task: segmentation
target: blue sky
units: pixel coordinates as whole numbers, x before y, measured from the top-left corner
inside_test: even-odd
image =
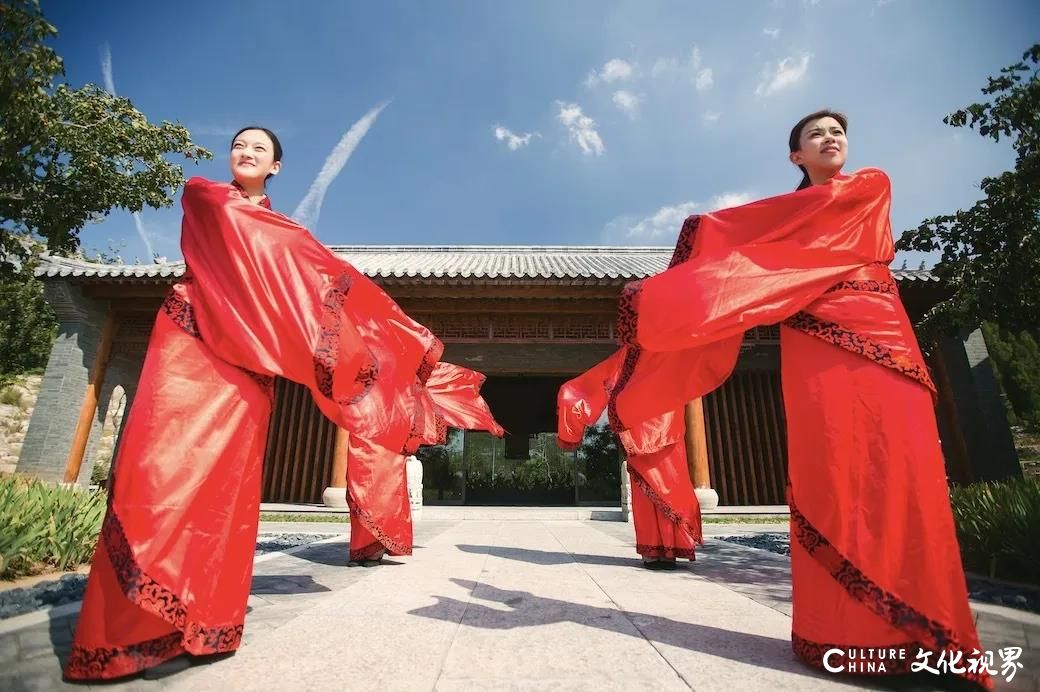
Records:
[[[599,0],[312,2],[262,1],[157,3],[42,1],[44,13],[60,32],[53,45],[65,59],[68,82],[105,84],[103,57],[109,51],[113,86],[151,119],[178,121],[215,154],[214,161],[186,168],[186,174],[226,179],[228,139],[241,124],[258,123],[277,131],[286,150],[282,172],[268,188],[276,208],[291,215],[308,193],[337,142],[368,113],[369,126],[341,171],[327,183],[322,204],[305,211],[316,237],[328,244],[572,244],[671,245],[686,214],[791,190],[800,177],[786,157],[789,127],[804,113],[826,106],[845,111],[851,120],[849,168],[881,166],[894,180],[893,227],[897,234],[928,216],[970,206],[979,196],[978,181],[1014,165],[1010,147],[942,124],[944,114],[978,100],[987,77],[1018,58],[1038,37],[1040,2],[931,0],[762,0],[734,2],[603,2]],[[125,244],[124,259],[148,256],[131,214],[118,211],[81,232],[87,250]],[[139,222],[158,255],[179,259],[179,204],[170,210],[143,210]],[[916,267],[921,255],[901,255]]]

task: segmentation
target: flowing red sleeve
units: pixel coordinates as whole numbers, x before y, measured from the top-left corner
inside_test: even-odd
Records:
[[[608,394],[617,382],[629,353],[628,349],[622,348],[589,370],[561,386],[558,395],[558,425],[557,444],[564,449],[576,449],[582,442],[585,428],[598,420],[608,405]],[[625,449],[631,454],[650,454],[678,441],[686,433],[681,409],[665,412],[642,421],[628,429],[615,429]]]
[[[558,425],[557,443],[564,449],[573,449],[578,447],[582,441],[585,428],[598,420],[606,407],[608,392],[616,378],[625,354],[625,349],[620,349],[611,356],[584,373],[564,383],[559,389],[557,405]]]
[[[618,331],[622,342],[649,351],[674,352],[741,334],[754,326],[774,324],[794,314],[852,271],[871,263],[891,261],[894,251],[889,222],[890,188],[888,177],[878,169],[866,169],[801,191],[695,217],[696,235],[689,258],[660,274],[627,286],[622,297]]]
[[[183,198],[182,250],[191,276],[188,294],[203,342],[221,359],[257,373],[281,376],[309,387],[319,408],[339,426],[389,449],[402,449],[423,400],[423,387],[444,347],[426,328],[410,319],[379,287],[319,243],[306,229],[280,214],[250,203],[235,186],[194,178],[185,187]]]
[[[502,436],[505,431],[497,422],[484,399],[480,395],[480,388],[486,378],[483,374],[454,364],[438,362],[434,367],[419,395],[412,426],[404,448],[405,453],[412,453],[422,445],[437,445],[446,442],[448,427],[471,430],[485,430],[496,436]]]
[[[483,374],[451,363],[438,362],[425,385],[437,411],[444,419],[448,426],[463,429],[487,431],[496,436],[502,436],[505,431],[494,418],[490,408],[480,394],[480,389],[486,378]]]
[[[612,427],[628,448],[632,434],[649,419],[678,409],[686,402],[706,394],[725,382],[735,366],[744,332],[751,328],[779,323],[809,306],[837,282],[871,264],[891,262],[894,252],[889,222],[890,188],[887,176],[877,169],[867,169],[805,190],[686,220],[671,267],[658,275],[626,286],[621,297],[617,333],[627,349],[617,377],[608,394],[608,410]]]

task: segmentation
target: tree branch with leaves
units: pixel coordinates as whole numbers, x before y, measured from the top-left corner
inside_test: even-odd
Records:
[[[126,99],[117,97],[92,84],[75,89],[58,81],[64,74],[63,60],[45,42],[58,31],[44,18],[37,0],[5,0],[0,3],[0,112],[0,262],[11,269],[15,258],[25,258],[25,238],[41,239],[52,253],[75,252],[83,226],[119,208],[134,211],[171,206],[173,194],[185,182],[182,167],[167,160],[167,155],[177,155],[191,162],[212,158],[209,151],[193,143],[186,127],[166,121],[154,125]]]
[[[1036,330],[1040,324],[1040,69],[1040,43],[1025,52],[1021,61],[1002,69],[998,77],[990,77],[982,92],[992,100],[970,105],[947,116],[943,122],[954,127],[968,127],[995,141],[1009,140],[1016,154],[1015,169],[982,180],[980,187],[985,196],[969,209],[927,219],[916,228],[905,232],[897,243],[898,250],[941,251],[941,259],[932,271],[954,290],[950,298],[937,305],[925,318],[926,329],[946,331],[960,327],[975,327],[988,320],[1010,330]]]
[[[145,207],[171,207],[173,194],[184,182],[183,168],[165,159],[171,154],[192,162],[213,157],[207,150],[194,144],[186,127],[172,123],[153,124],[125,98],[119,98],[92,84],[75,89],[59,81],[64,75],[63,61],[47,43],[58,31],[44,18],[36,0],[0,0],[0,143],[0,376],[24,372],[45,365],[56,329],[55,319],[44,299],[42,285],[32,274],[40,250],[72,255],[79,249],[79,233],[86,223],[102,218],[115,208],[138,211]]]

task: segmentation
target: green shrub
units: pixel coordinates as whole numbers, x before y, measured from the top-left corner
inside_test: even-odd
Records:
[[[21,394],[18,389],[12,386],[7,386],[0,393],[0,404],[20,406],[21,400]]]
[[[982,483],[954,488],[951,492],[951,503],[964,562],[966,569],[996,578],[1040,584],[1040,506],[1040,478],[1033,477],[1000,482]]]
[[[106,506],[106,494],[50,484],[16,475],[0,477],[0,579],[9,579],[50,570],[68,571],[90,560],[94,549]]]
[[[990,323],[983,323],[982,327],[994,372],[1000,386],[1012,425],[1020,423],[1034,429],[1040,426],[1040,348],[1037,337],[1028,331],[1012,332]]]
[[[91,471],[90,482],[93,485],[97,485],[101,487],[106,487],[109,479],[110,471],[110,466],[111,456],[95,460]]]

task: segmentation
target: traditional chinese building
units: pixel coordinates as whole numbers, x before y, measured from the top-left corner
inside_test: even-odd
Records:
[[[561,452],[555,444],[557,387],[613,352],[617,300],[623,284],[664,270],[671,253],[669,248],[576,247],[415,247],[339,246],[331,248],[381,285],[413,317],[431,328],[446,344],[444,359],[486,373],[485,397],[509,434],[500,440],[483,433],[451,431],[447,445],[421,450],[427,504],[612,504],[620,502],[620,459],[616,439],[602,426],[591,429],[578,452]],[[183,264],[111,266],[47,257],[37,272],[61,324],[19,460],[18,471],[58,480],[87,482],[114,391],[132,402],[152,324],[166,290],[184,270]],[[779,379],[779,330],[772,326],[747,333],[735,374],[718,391],[687,405],[687,443],[691,475],[697,487],[715,489],[723,505],[783,504],[786,473],[785,426]],[[1016,472],[1017,460],[981,332],[975,331],[948,339],[927,355],[940,392],[937,410],[949,476],[956,481],[1005,477]],[[305,388],[281,380],[277,386],[263,481],[264,501],[320,503],[325,487],[338,484],[333,469],[336,428],[320,414]],[[943,296],[941,283],[927,271],[895,271],[901,294],[914,320]]]

